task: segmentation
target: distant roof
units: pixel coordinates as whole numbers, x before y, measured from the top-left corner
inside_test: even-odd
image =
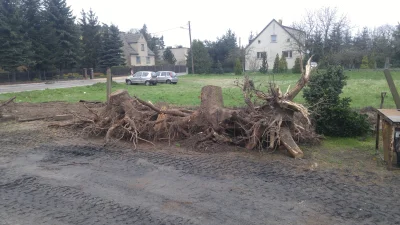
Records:
[[[286,26],[284,26],[280,23],[274,19],[273,19],[256,37],[251,40],[251,41],[246,47],[246,48],[250,46],[266,29],[268,26],[274,22],[275,22],[287,32],[293,39],[299,43],[301,42],[294,36],[293,31],[301,32],[305,33],[304,31],[297,29]]]
[[[123,47],[123,51],[131,55],[138,55],[138,52],[133,48],[132,48],[130,44],[133,43],[137,43],[140,38],[143,35],[139,33],[137,34],[120,32],[120,36],[122,41],[124,45]],[[155,55],[154,52],[147,47],[148,54],[149,56],[153,56]]]
[[[124,53],[127,53],[131,55],[138,55],[138,54],[135,49],[133,49],[130,45],[129,39],[131,41],[132,41],[134,37],[138,36],[137,40],[136,38],[136,43],[139,38],[140,38],[140,34],[136,35],[137,34],[129,34],[121,32],[120,33],[120,37],[124,45],[123,44],[123,49]]]

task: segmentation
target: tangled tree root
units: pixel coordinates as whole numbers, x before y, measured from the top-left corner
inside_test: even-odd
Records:
[[[145,101],[136,97],[131,97],[126,90],[119,90],[111,94],[110,99],[106,107],[99,111],[88,108],[90,116],[84,118],[80,117],[78,123],[74,122],[74,125],[79,127],[88,134],[105,136],[106,143],[116,140],[124,139],[132,142],[135,148],[141,142],[151,143],[164,140],[173,141],[187,139],[200,134],[202,138],[197,138],[193,146],[195,147],[205,142],[210,142],[230,144],[242,146],[248,149],[274,149],[281,145],[285,146],[294,158],[303,158],[303,153],[294,140],[308,140],[303,134],[312,135],[314,140],[318,138],[312,129],[307,108],[292,101],[308,81],[311,68],[310,59],[305,72],[295,87],[283,94],[276,85],[271,84],[268,93],[256,90],[251,80],[246,76],[243,83],[236,83],[242,89],[247,107],[239,109],[229,109],[224,107],[221,87],[209,85],[202,88],[201,93],[201,103],[200,108],[194,111],[183,109],[169,109],[165,106],[160,108],[150,102]],[[253,99],[261,100],[262,104],[255,104]],[[295,120],[295,112],[300,119]]]

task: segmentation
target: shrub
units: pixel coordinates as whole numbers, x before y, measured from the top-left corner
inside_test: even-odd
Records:
[[[368,69],[369,67],[368,57],[366,56],[364,56],[362,60],[362,62],[360,68],[361,69]]]
[[[361,136],[367,134],[370,127],[366,119],[366,116],[353,111],[350,107],[351,98],[346,98],[340,99],[339,95],[341,94],[347,78],[344,73],[343,68],[339,66],[329,66],[325,72],[313,74],[310,79],[309,83],[304,90],[303,95],[312,113],[311,116],[316,128],[316,132],[322,134],[330,136],[347,137]]]
[[[239,59],[236,59],[235,67],[234,72],[235,70],[235,75],[242,75],[243,71],[243,68]]]
[[[216,72],[218,74],[224,74],[224,70],[222,66],[222,65],[219,60],[218,60],[215,67],[216,67],[215,73]]]
[[[268,72],[268,67],[267,56],[267,52],[263,52],[262,55],[262,64],[259,70],[260,73],[265,74]]]
[[[104,73],[96,72],[98,73],[93,73],[93,76],[96,77],[101,77],[106,75]],[[89,76],[89,75],[88,74],[88,76]]]
[[[295,63],[292,69],[292,73],[299,74],[301,73],[301,65],[300,58],[296,58]]]
[[[287,72],[288,66],[287,68],[287,64],[286,57],[283,55],[282,55],[279,61],[279,64],[278,69],[279,73],[283,73]]]
[[[277,54],[274,61],[273,68],[273,73],[279,73],[279,60],[280,62],[279,57],[279,55]]]

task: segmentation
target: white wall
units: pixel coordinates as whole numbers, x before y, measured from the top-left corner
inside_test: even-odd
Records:
[[[257,59],[257,52],[267,52],[268,56],[267,57],[269,68],[272,71],[274,59],[278,53],[280,58],[283,51],[292,51],[292,58],[287,57],[288,69],[290,69],[293,67],[296,57],[299,57],[299,53],[294,49],[297,49],[296,43],[293,39],[277,22],[273,21],[246,49],[247,54],[246,58],[245,69],[250,70],[256,65],[258,70],[259,66],[261,66],[261,58]],[[271,35],[276,35],[276,42],[271,42]]]

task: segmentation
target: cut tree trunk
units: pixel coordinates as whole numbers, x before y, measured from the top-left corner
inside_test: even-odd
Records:
[[[282,127],[281,130],[281,136],[280,138],[281,142],[289,152],[294,158],[302,158],[304,155],[302,151],[298,146],[294,140],[291,133],[289,128],[287,127]]]

